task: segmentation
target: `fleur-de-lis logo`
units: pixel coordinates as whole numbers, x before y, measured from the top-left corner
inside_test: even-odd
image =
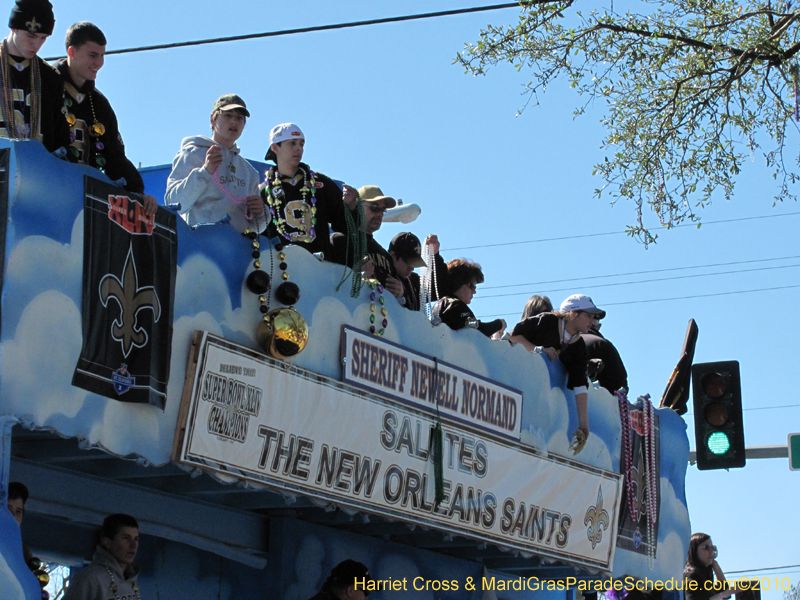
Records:
[[[635,495],[634,510],[637,524],[646,511],[645,492],[647,485],[644,476],[645,468],[643,454],[644,453],[640,452],[637,463],[637,467],[632,467],[630,475],[636,490]]]
[[[603,501],[602,488],[599,487],[595,506],[591,506],[587,511],[585,516],[584,523],[587,527],[587,535],[592,545],[592,549],[595,549],[596,545],[602,540],[603,530],[608,528],[610,524],[608,512],[603,507]]]
[[[148,341],[148,336],[145,330],[136,326],[138,312],[144,309],[151,309],[154,314],[154,322],[159,321],[161,310],[159,300],[154,288],[150,286],[142,288],[138,288],[138,276],[131,246],[128,253],[124,267],[121,281],[114,275],[108,274],[102,278],[99,288],[100,296],[103,306],[107,307],[110,298],[116,300],[121,310],[119,317],[112,324],[111,333],[114,340],[121,343],[124,357],[128,357],[133,347],[144,347]]]
[[[38,30],[41,29],[42,25],[36,21],[35,16],[31,20],[26,22],[25,24],[27,28],[30,33],[37,33]]]

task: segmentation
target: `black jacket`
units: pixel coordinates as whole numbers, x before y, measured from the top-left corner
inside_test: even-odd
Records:
[[[581,335],[577,335],[567,344],[562,344],[560,319],[555,313],[541,313],[518,323],[514,328],[512,336],[520,335],[534,345],[554,348],[558,353],[560,360],[568,372],[567,388],[574,390],[575,388],[587,386],[587,372],[588,356],[585,343]]]
[[[328,177],[320,173],[314,173],[315,187],[315,203],[316,213],[312,213],[312,193],[308,191],[303,201],[303,174],[299,171],[294,186],[289,178],[281,177],[281,187],[284,194],[278,205],[278,217],[285,220],[283,227],[286,238],[281,235],[281,242],[300,246],[312,253],[322,252],[325,259],[330,259],[332,251],[330,241],[331,230],[345,233],[347,229],[345,213],[348,209],[343,200],[342,190]],[[270,238],[279,236],[279,231],[271,220],[267,226],[266,235]],[[267,174],[267,181],[271,186],[278,167],[271,167]],[[300,167],[306,174],[310,186],[310,168],[302,162]],[[262,189],[262,197],[269,208],[268,198],[269,187]]]
[[[416,272],[412,272],[408,278],[401,280],[404,290],[404,306],[410,310],[419,311],[421,308],[420,300],[421,284],[421,278]],[[436,287],[431,290],[431,300],[436,301],[450,294],[447,279],[447,266],[438,253],[434,255],[434,268],[436,280]]]
[[[436,303],[432,312],[431,319],[432,325],[438,325],[444,323],[454,330],[458,330],[470,326],[476,327],[479,331],[488,337],[501,330],[502,326],[502,319],[497,319],[486,323],[476,320],[474,314],[465,302],[455,297],[448,296],[441,299]]]
[[[77,162],[103,170],[112,181],[124,178],[126,191],[144,193],[144,183],[137,169],[127,157],[115,114],[107,98],[96,88],[94,80],[87,80],[79,90],[69,74],[66,58],[55,64],[55,70],[60,74],[63,90],[65,113],[74,115],[76,122],[70,129],[75,138],[70,147],[70,153],[75,157]],[[105,132],[97,138],[89,134],[95,122],[94,118],[105,127]],[[98,142],[103,146],[98,149]]]
[[[394,270],[392,256],[370,235],[366,235],[367,244],[366,253],[374,266],[374,276],[382,285],[386,284],[387,276],[397,277]],[[354,250],[352,240],[345,233],[335,232],[330,237],[330,256],[325,256],[330,261],[353,268],[355,261]]]
[[[31,113],[33,100],[31,90],[31,77],[32,61],[37,61],[40,73],[39,107],[40,119],[39,132],[33,132],[32,139],[39,139],[50,153],[62,148],[66,151],[70,144],[70,136],[69,127],[62,114],[63,102],[63,87],[61,79],[52,66],[37,57],[27,60],[9,55],[9,67],[8,72],[11,84],[20,100],[14,100],[15,112],[20,113],[24,123],[30,126],[32,117]],[[0,137],[8,137],[3,115],[0,111]],[[22,71],[16,68],[17,63],[22,66]]]

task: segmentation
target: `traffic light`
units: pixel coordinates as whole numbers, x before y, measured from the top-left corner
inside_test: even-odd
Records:
[[[738,361],[724,361],[692,365],[693,400],[695,428],[697,467],[701,470],[738,468],[745,466],[745,448],[741,396],[739,365]]]

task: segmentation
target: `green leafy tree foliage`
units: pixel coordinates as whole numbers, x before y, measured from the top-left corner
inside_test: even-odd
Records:
[[[695,209],[708,205],[714,196],[730,199],[744,160],[761,153],[776,182],[775,201],[797,198],[791,187],[798,179],[798,150],[785,151],[787,128],[798,128],[794,121],[800,12],[791,2],[711,0],[631,0],[625,4],[640,9],[623,13],[613,11],[613,0],[606,0],[610,8],[582,12],[576,9],[598,4],[574,1],[533,0],[524,2],[518,24],[506,27],[487,26],[476,44],[468,44],[455,60],[476,76],[501,63],[510,63],[522,72],[533,72],[525,90],[534,98],[557,79],[566,79],[581,97],[575,112],[580,115],[594,99],[606,99],[607,112],[601,121],[607,132],[601,146],[607,155],[594,168],[606,183],[594,193],[634,202],[637,213],[636,223],[627,232],[648,244],[657,236],[643,224],[642,213],[652,209],[666,228],[687,220],[700,221]]]

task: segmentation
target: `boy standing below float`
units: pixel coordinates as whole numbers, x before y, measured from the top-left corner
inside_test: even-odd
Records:
[[[138,583],[140,569],[135,560],[139,542],[139,526],[134,517],[124,514],[114,514],[105,518],[100,534],[100,540],[95,550],[91,564],[73,576],[62,600],[105,600],[113,598],[129,600],[141,598]]]
[[[143,195],[143,203],[147,216],[153,216],[157,209],[157,200],[152,196],[144,194],[145,187],[140,174],[127,157],[115,114],[108,100],[94,85],[98,71],[103,67],[106,48],[106,38],[99,28],[88,22],[80,22],[71,26],[67,32],[65,42],[68,57],[53,65],[63,79],[64,99],[64,113],[70,129],[72,143],[68,149],[78,163],[89,165],[105,172],[112,181],[118,182],[128,191]]]
[[[180,204],[179,212],[190,226],[213,224],[226,220],[240,232],[250,229],[260,232],[264,230],[266,223],[263,201],[258,194],[260,175],[253,166],[242,157],[236,142],[242,134],[247,119],[250,115],[243,100],[235,94],[225,94],[214,103],[210,119],[213,137],[195,136],[184,138],[179,152],[173,161],[172,170],[167,182],[165,204]]]
[[[270,148],[265,158],[277,164],[269,170],[266,177],[266,187],[262,192],[264,200],[270,208],[267,236],[271,238],[279,237],[281,245],[286,243],[300,246],[312,253],[322,253],[324,259],[331,260],[332,254],[330,239],[331,230],[356,235],[356,224],[351,213],[356,207],[357,194],[352,187],[344,185],[344,192],[326,175],[312,171],[309,166],[301,161],[304,153],[305,137],[297,125],[285,123],[272,128],[270,135]]]
[[[62,83],[55,70],[36,55],[46,40],[52,33],[55,21],[51,3],[46,0],[17,0],[10,16],[9,23],[11,31],[0,47],[0,110],[0,136],[12,139],[35,139],[41,141],[47,150],[62,158],[67,156],[66,148],[70,145],[69,128],[61,113],[62,101]]]

